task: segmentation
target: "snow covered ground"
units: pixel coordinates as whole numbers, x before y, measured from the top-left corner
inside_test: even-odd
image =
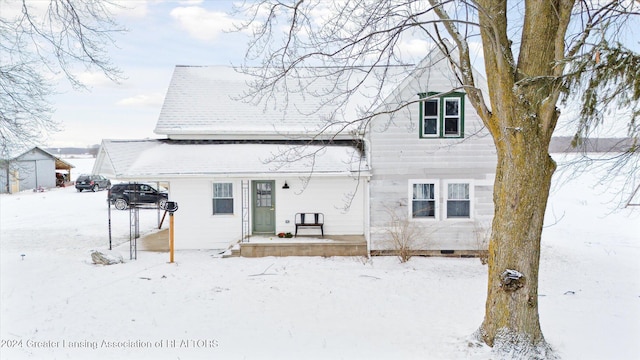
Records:
[[[490,348],[468,346],[468,337],[482,322],[486,289],[486,268],[478,259],[414,258],[402,265],[395,257],[355,258],[220,258],[208,251],[179,251],[173,264],[168,263],[168,253],[138,252],[138,259],[129,261],[128,212],[113,211],[113,242],[126,260],[124,264],[101,266],[91,264],[90,250],[108,248],[106,191],[77,193],[72,187],[39,193],[29,192],[0,196],[0,358],[5,359],[479,359],[492,359]],[[548,227],[544,229],[540,278],[540,317],[545,337],[564,359],[639,359],[640,351],[640,209],[613,210],[607,187],[592,187],[596,183],[594,174],[585,174],[556,188],[549,202]],[[157,217],[155,210],[142,210],[141,233],[156,231]],[[67,159],[77,167],[75,174],[91,171],[91,159]]]

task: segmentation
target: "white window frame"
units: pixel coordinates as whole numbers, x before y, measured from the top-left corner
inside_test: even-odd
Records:
[[[422,115],[422,138],[429,138],[431,137],[436,138],[440,137],[440,129],[442,125],[441,114],[440,107],[441,109],[441,99],[438,97],[434,97],[436,98],[426,99],[422,105],[423,106]],[[426,127],[426,119],[434,119],[436,124],[436,134],[429,134],[425,133]],[[430,101],[435,101],[437,105],[436,104],[436,108],[437,112],[435,116],[426,116],[426,104]]]
[[[461,122],[462,116],[461,112],[462,110],[461,106],[462,106],[460,97],[442,97],[442,103],[443,113],[441,118],[441,122],[443,137],[450,137],[459,138],[461,135]],[[446,105],[447,101],[453,101],[457,103],[458,112],[457,117],[457,132],[454,134],[446,134],[446,118],[453,118],[453,116],[448,116],[446,112]]]
[[[217,216],[234,215],[235,211],[234,188],[234,183],[229,181],[217,181],[211,183],[211,187],[212,195],[211,197],[212,201],[211,206],[212,204],[212,215]],[[215,207],[214,203],[217,198],[223,200],[227,199],[231,199],[232,203],[232,210],[229,214],[229,212],[220,213],[215,211]],[[216,197],[216,192],[215,190],[216,184],[229,184],[231,187],[231,197]]]
[[[415,221],[436,221],[440,219],[440,181],[436,179],[410,179],[408,186],[408,205],[407,203],[408,211],[408,219]],[[415,184],[434,184],[434,217],[413,217],[413,188]]]
[[[444,218],[451,221],[464,221],[473,220],[474,216],[475,200],[474,189],[475,187],[473,181],[468,179],[448,179],[443,181],[443,191],[445,191],[443,200],[444,206]],[[449,189],[449,184],[468,184],[469,188],[469,217],[448,217]],[[458,199],[451,199],[454,200],[460,200]]]

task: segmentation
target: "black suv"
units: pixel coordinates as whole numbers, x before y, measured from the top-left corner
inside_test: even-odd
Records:
[[[156,204],[162,209],[168,198],[168,194],[163,191],[159,191],[151,185],[142,183],[120,183],[112,186],[108,196],[110,203],[114,204],[115,208],[119,210],[124,210],[131,205],[148,204]]]
[[[108,189],[112,186],[110,180],[101,175],[89,175],[83,174],[78,177],[75,183],[75,187],[78,192],[85,190],[97,191],[101,189]]]

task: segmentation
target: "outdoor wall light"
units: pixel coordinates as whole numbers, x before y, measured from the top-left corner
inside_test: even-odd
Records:
[[[283,189],[288,189],[290,188],[286,180],[282,188]]]

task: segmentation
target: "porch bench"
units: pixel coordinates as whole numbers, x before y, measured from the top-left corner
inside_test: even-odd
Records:
[[[323,238],[324,234],[323,228],[324,222],[324,217],[323,213],[296,213],[295,218],[295,236],[297,236],[298,230],[299,228],[312,227],[316,227],[320,228],[321,234]]]

